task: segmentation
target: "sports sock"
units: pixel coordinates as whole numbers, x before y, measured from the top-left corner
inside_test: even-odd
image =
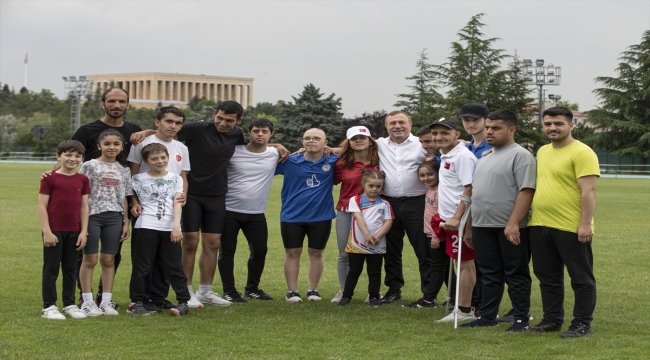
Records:
[[[192,286],[193,285],[188,285],[187,287],[190,294],[193,295],[194,293]]]
[[[468,313],[471,312],[471,307],[466,307],[460,306],[458,307],[460,311],[464,313]]]
[[[82,297],[83,301],[84,304],[88,303],[93,302],[93,298],[92,293],[82,293]]]
[[[199,287],[199,294],[204,294],[208,293],[212,291],[212,285],[210,284],[200,284]]]
[[[316,291],[317,289],[316,290],[312,289],[308,289],[308,292],[312,291]]]
[[[110,303],[112,299],[112,293],[103,292],[102,297],[102,303],[108,302]]]

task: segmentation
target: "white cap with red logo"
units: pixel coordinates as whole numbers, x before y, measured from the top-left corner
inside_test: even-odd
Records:
[[[368,128],[364,126],[354,126],[350,128],[347,131],[346,135],[347,139],[351,139],[355,136],[357,135],[361,135],[370,137],[371,136],[370,132]]]

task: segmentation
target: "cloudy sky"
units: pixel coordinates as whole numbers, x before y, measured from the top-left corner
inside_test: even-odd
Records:
[[[140,72],[163,72],[255,78],[254,102],[287,100],[300,93],[304,85],[312,83],[327,95],[333,92],[343,100],[343,111],[347,117],[382,109],[392,110],[398,93],[408,92],[406,77],[414,73],[417,53],[426,48],[432,63],[443,63],[449,54],[450,43],[457,40],[457,33],[474,14],[485,13],[485,35],[502,39],[495,45],[511,54],[516,51],[522,58],[541,59],[563,67],[562,85],[548,88],[550,93],[560,93],[563,98],[579,103],[583,111],[599,104],[592,94],[595,76],[613,76],[619,55],[628,46],[640,42],[642,33],[650,28],[650,0],[582,1],[219,1],[20,1],[0,0],[0,82],[19,89],[23,85],[25,52],[29,50],[28,89],[36,91],[46,87],[62,98],[64,91],[61,76]]]

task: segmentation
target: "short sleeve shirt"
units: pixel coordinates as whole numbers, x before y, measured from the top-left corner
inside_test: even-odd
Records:
[[[377,233],[381,228],[386,220],[394,219],[394,214],[390,203],[380,197],[373,201],[369,200],[363,195],[358,195],[349,199],[349,211],[352,213],[361,213],[369,233],[373,235]],[[349,253],[372,254],[386,254],[386,236],[382,237],[377,245],[365,244],[365,240],[356,220],[353,216],[352,218],[351,231],[345,251]]]
[[[80,213],[80,209],[82,196],[90,194],[89,180],[86,176],[78,173],[70,176],[53,172],[52,175],[47,177],[41,181],[39,194],[49,195],[47,210],[49,223],[51,231],[64,232],[77,232],[81,230]]]
[[[72,140],[76,140],[82,143],[86,149],[84,160],[86,162],[99,157],[100,153],[99,149],[97,147],[97,141],[100,134],[107,129],[115,129],[125,138],[124,147],[125,154],[129,154],[131,146],[130,138],[133,133],[143,131],[138,125],[125,121],[121,127],[113,127],[103,122],[100,119],[85,125],[78,128],[74,135],[72,136]]]
[[[263,153],[254,153],[247,150],[245,145],[238,145],[228,165],[228,191],[225,196],[226,210],[242,213],[251,214],[259,214],[264,213],[267,204],[268,196],[279,157],[277,149],[269,146]]]
[[[466,148],[464,144],[459,142],[453,149],[446,154],[441,154],[441,161],[439,173],[438,210],[439,216],[446,221],[452,218],[460,203],[459,196],[463,194],[465,186],[472,184],[473,175],[477,160],[475,156]]]
[[[142,158],[141,152],[144,147],[152,143],[158,143],[163,145],[167,148],[169,155],[169,161],[166,170],[175,174],[180,175],[182,171],[190,171],[190,167],[189,152],[186,146],[179,141],[173,140],[170,142],[166,142],[160,139],[155,134],[147,137],[139,144],[131,147],[131,150],[126,161],[137,164],[141,164],[138,173],[145,173],[151,170],[149,166]]]
[[[426,194],[426,186],[421,183],[417,171],[419,164],[426,160],[427,152],[423,149],[418,137],[410,134],[408,138],[403,142],[399,144],[392,142],[389,137],[377,139],[378,153],[380,161],[379,165],[386,174],[385,184],[383,190],[383,194],[392,197],[407,197],[420,196]]]
[[[191,171],[188,176],[188,193],[193,194],[210,196],[226,194],[228,188],[227,166],[235,150],[235,146],[246,144],[242,132],[237,126],[233,128],[227,133],[220,133],[215,126],[213,121],[208,122],[196,122],[184,124],[177,136],[180,141],[184,141],[189,151]]]
[[[379,166],[375,166],[358,161],[355,160],[352,167],[348,168],[343,160],[339,159],[335,165],[335,173],[334,184],[341,184],[339,200],[335,208],[340,211],[347,211],[348,203],[352,196],[360,195],[362,192],[362,187],[361,183],[362,177],[362,170],[379,171]]]
[[[133,188],[137,195],[142,207],[142,213],[139,217],[134,227],[162,231],[171,231],[173,227],[174,196],[178,193],[183,192],[183,179],[178,175],[168,172],[164,177],[152,177],[146,173],[136,174],[133,178]]]
[[[493,149],[493,146],[489,145],[486,140],[485,140],[477,146],[473,146],[473,140],[469,141],[466,146],[478,159],[482,158],[485,152],[491,149]]]
[[[90,215],[93,215],[111,211],[124,213],[124,201],[126,196],[133,195],[131,180],[130,170],[118,163],[106,163],[93,159],[81,165],[79,173],[87,176],[90,181],[91,192],[89,198]]]

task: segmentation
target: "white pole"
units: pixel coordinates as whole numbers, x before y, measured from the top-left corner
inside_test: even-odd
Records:
[[[26,51],[26,53],[24,61],[24,87],[27,88],[27,75],[28,57],[28,51]]]

